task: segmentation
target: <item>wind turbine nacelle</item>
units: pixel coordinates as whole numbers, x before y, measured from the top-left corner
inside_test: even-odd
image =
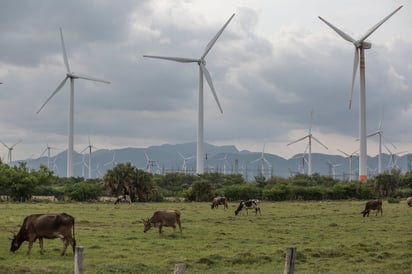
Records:
[[[363,41],[362,44],[362,48],[365,49],[371,49],[372,44],[369,42]]]

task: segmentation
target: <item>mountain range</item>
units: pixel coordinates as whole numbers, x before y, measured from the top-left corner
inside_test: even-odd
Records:
[[[172,172],[180,172],[195,173],[196,165],[196,142],[180,144],[166,144],[144,148],[135,148],[131,147],[119,149],[99,149],[91,153],[91,178],[102,178],[107,170],[119,163],[130,163],[138,168],[154,173],[164,174]],[[270,153],[254,152],[244,150],[240,151],[233,145],[218,146],[205,143],[205,172],[218,172],[228,174],[239,173],[249,180],[254,180],[255,176],[262,174],[267,178],[271,176],[287,177],[299,173],[307,173],[308,155],[298,154],[288,159]],[[312,153],[312,172],[345,180],[349,180],[349,158],[344,156],[316,153]],[[57,175],[62,177],[66,176],[67,150],[51,157],[43,156],[36,159],[30,159],[24,160],[30,168],[36,169],[41,165],[49,166]],[[382,154],[382,170],[391,170],[390,160],[394,159],[396,165],[402,172],[411,171],[412,153],[401,156]],[[83,154],[74,152],[74,175],[89,178],[89,153]],[[378,156],[368,157],[368,171],[370,177],[376,174],[378,169]],[[352,171],[352,179],[357,179],[358,157],[354,156],[351,161]],[[20,161],[12,162],[12,165],[17,165]]]

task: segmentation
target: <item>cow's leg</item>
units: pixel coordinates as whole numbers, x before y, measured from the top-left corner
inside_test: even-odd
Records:
[[[40,253],[42,255],[44,255],[43,243],[43,239],[41,236],[39,239]]]
[[[36,239],[37,238],[29,235],[29,238],[28,243],[29,241],[28,246],[27,256],[28,255],[29,255],[32,248],[32,246]]]
[[[162,232],[162,224],[160,224],[159,227],[159,234],[163,233]]]
[[[69,244],[69,239],[66,237],[62,239],[63,243],[63,248],[61,252],[61,256],[62,256],[64,255]]]
[[[180,219],[179,220],[178,218],[177,223],[179,227],[180,233],[182,233],[182,231]]]

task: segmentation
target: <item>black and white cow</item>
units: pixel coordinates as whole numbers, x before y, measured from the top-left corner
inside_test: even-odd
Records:
[[[248,200],[245,200],[247,201],[242,200],[239,205],[235,212],[235,215],[238,215],[240,211],[246,210],[247,216],[248,214],[248,210],[251,209],[255,209],[255,215],[257,215],[258,211],[261,216],[261,213],[260,207],[259,205],[260,201],[256,199],[252,199]]]

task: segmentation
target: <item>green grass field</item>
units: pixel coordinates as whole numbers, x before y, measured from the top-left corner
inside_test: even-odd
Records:
[[[225,210],[221,207],[217,210],[211,210],[209,203],[142,203],[114,205],[107,203],[26,203],[22,204],[0,203],[0,273],[74,273],[74,258],[69,248],[66,256],[59,255],[63,243],[57,239],[44,241],[45,255],[40,256],[38,241],[34,244],[31,254],[26,256],[27,242],[15,253],[9,252],[11,231],[18,231],[25,216],[34,213],[58,213],[65,212],[76,217],[76,236],[77,244],[84,247],[84,273],[173,273],[174,265],[183,262],[187,264],[187,273],[283,273],[286,249],[291,246],[297,247],[295,273],[349,273],[412,273],[412,208],[408,208],[404,201],[398,204],[389,204],[385,200],[383,206],[384,216],[376,216],[374,211],[370,217],[363,218],[360,213],[363,209],[365,201],[337,201],[331,202],[261,202],[262,216],[257,216],[250,210],[249,215],[233,216],[237,203],[229,203],[229,210]],[[156,227],[144,234],[141,219],[150,217],[156,209],[177,209],[181,211],[183,234],[166,227],[162,236],[159,236]]]

